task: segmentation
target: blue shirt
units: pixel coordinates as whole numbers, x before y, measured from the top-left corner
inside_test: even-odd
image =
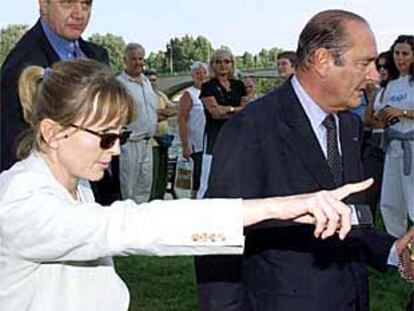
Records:
[[[41,24],[47,38],[50,43],[55,51],[58,55],[61,60],[67,60],[77,58],[87,58],[86,56],[80,48],[78,40],[72,41],[67,40],[60,37],[53,31],[43,19],[41,19]]]
[[[364,94],[361,98],[360,105],[356,108],[350,109],[350,111],[356,114],[363,120],[365,111],[368,105],[367,96],[366,98],[365,92]]]

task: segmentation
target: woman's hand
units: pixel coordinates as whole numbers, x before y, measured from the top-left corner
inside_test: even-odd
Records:
[[[397,117],[398,118],[403,116],[403,110],[398,109],[393,107],[388,106],[379,111],[377,117],[381,120],[387,124],[390,124],[390,122],[392,119]]]
[[[364,181],[356,183],[348,184],[333,190],[325,190],[312,193],[264,199],[250,200],[245,200],[244,203],[247,207],[245,216],[245,225],[253,224],[261,221],[270,219],[293,220],[300,223],[313,224],[315,225],[314,235],[323,239],[333,235],[338,231],[340,239],[344,239],[351,228],[351,211],[350,207],[340,201],[353,193],[362,191],[370,187],[373,183],[373,179],[369,179]],[[253,215],[256,206],[259,215]],[[252,205],[250,209],[249,205]]]
[[[189,159],[190,159],[192,153],[190,149],[191,148],[186,147],[182,147],[182,156],[188,160]]]

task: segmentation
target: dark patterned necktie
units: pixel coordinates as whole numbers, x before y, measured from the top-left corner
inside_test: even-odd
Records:
[[[337,136],[337,129],[335,120],[334,116],[331,114],[324,119],[323,124],[327,130],[327,162],[336,184],[338,186],[342,185],[343,181],[343,177],[342,160],[341,156],[339,152]]]

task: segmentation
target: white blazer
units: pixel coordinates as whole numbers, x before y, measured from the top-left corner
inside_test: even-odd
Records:
[[[9,311],[119,311],[128,309],[130,295],[125,285],[115,272],[111,256],[137,254],[165,256],[171,255],[242,254],[244,242],[240,199],[214,199],[199,201],[188,200],[160,201],[137,205],[131,200],[114,202],[111,206],[103,207],[96,203],[88,182],[82,181],[78,185],[81,201],[74,200],[62,185],[56,181],[46,164],[38,154],[34,153],[0,175],[0,310]]]

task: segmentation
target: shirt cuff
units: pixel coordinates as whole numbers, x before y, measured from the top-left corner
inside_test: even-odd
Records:
[[[388,257],[387,264],[393,266],[398,267],[399,257],[397,253],[396,246],[396,242],[394,242],[390,250],[389,256]]]

